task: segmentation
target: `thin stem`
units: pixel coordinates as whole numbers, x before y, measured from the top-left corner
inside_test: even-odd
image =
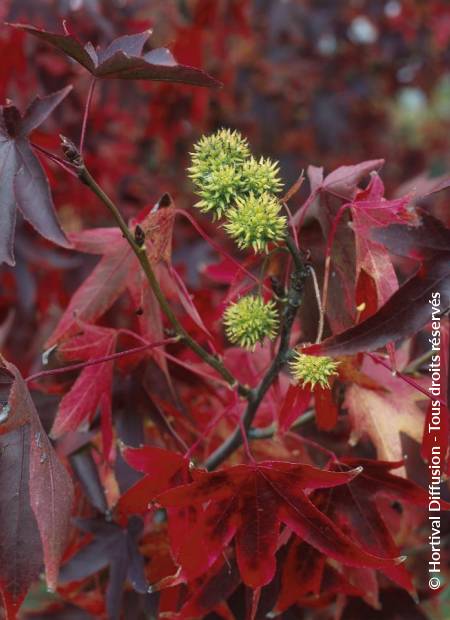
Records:
[[[32,142],[31,146],[49,159],[56,164],[62,168],[72,176],[76,178],[78,177],[75,171],[71,168],[61,159],[57,156],[48,151],[44,148]]]
[[[446,406],[446,402],[442,398],[438,396],[434,396],[428,391],[415,381],[403,373],[393,369],[384,359],[377,355],[367,352],[366,354],[376,363],[380,364],[394,375],[398,377],[410,385],[430,399],[435,399],[439,401],[443,406]]]
[[[322,339],[324,327],[324,314],[323,305],[321,301],[321,296],[316,273],[312,266],[310,266],[311,274],[317,303],[319,312],[319,323],[317,335],[315,343],[319,343]]]
[[[79,151],[82,156],[84,146],[85,139],[88,117],[96,82],[96,78],[95,77],[91,80],[90,84],[86,102],[83,118],[80,138]]]
[[[296,227],[293,223],[293,216],[286,202],[282,201],[282,205],[288,215],[288,220],[290,228],[291,228],[294,241],[297,248],[299,248],[299,244],[298,235]]]
[[[162,355],[167,359],[180,366],[184,368],[188,371],[200,377],[205,380],[209,381],[213,381],[225,387],[229,387],[229,382],[219,378],[211,375],[191,363],[187,361],[183,361],[177,357],[170,354],[165,351],[161,351]]]
[[[242,417],[239,420],[239,427],[244,446],[245,452],[249,461],[254,464],[255,460],[251,452],[250,446],[248,438],[246,429],[245,429]]]
[[[428,350],[420,356],[410,362],[407,367],[404,368],[404,374],[412,374],[418,370],[432,357],[433,353],[432,349]]]
[[[27,383],[43,377],[56,375],[88,367],[94,365],[122,358],[123,357],[134,354],[153,348],[177,342],[179,338],[175,337],[152,343],[148,343],[144,345],[98,358],[84,362],[68,365],[64,367],[39,372],[29,376],[25,380]]]
[[[274,381],[278,376],[290,353],[290,338],[292,327],[303,297],[304,282],[310,272],[308,267],[304,264],[292,238],[288,237],[285,242],[292,255],[295,268],[291,275],[291,284],[288,294],[287,302],[284,310],[278,351],[269,368],[257,388],[251,390],[248,396],[248,404],[239,425],[235,430],[209,457],[205,463],[206,469],[211,470],[216,468],[241,445],[243,438],[243,433],[248,433],[261,402]]]
[[[272,438],[277,432],[277,425],[274,423],[266,427],[260,428],[253,428],[249,430],[248,436],[250,440],[260,440]],[[315,418],[315,413],[314,409],[309,409],[298,418],[291,426],[291,430],[293,430],[307,424],[309,422]]]
[[[110,211],[128,243],[138,259],[153,292],[161,308],[177,333],[189,348],[222,376],[231,388],[237,388],[241,395],[246,396],[249,392],[248,388],[239,384],[231,373],[218,358],[210,354],[189,335],[174,313],[160,286],[147,255],[145,244],[139,245],[128,227],[119,210],[115,204],[97,183],[88,170],[78,152],[74,153],[68,152],[76,166],[79,178],[105,205]],[[73,144],[68,146],[73,149]]]
[[[174,209],[174,214],[179,214],[186,218],[207,243],[222,256],[229,261],[240,271],[244,272],[246,276],[258,283],[259,283],[258,278],[244,267],[239,261],[234,258],[227,252],[206,233],[190,214],[183,209]],[[269,290],[266,286],[267,290]]]
[[[234,402],[224,410],[218,413],[208,424],[204,430],[197,438],[185,454],[185,458],[190,459],[191,457],[202,442],[206,441],[209,434],[217,425],[223,418],[229,415],[232,410],[236,407],[236,402]]]

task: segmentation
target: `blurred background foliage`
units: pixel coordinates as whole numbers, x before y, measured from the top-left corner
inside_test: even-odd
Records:
[[[280,159],[285,180],[292,183],[307,164],[322,165],[329,169],[365,159],[383,157],[389,160],[383,177],[392,188],[427,170],[437,175],[448,170],[450,124],[450,12],[448,2],[437,0],[51,0],[7,0],[2,3],[3,19],[22,21],[60,30],[63,18],[82,40],[91,39],[101,44],[120,34],[153,27],[152,46],[169,46],[179,61],[203,67],[224,83],[224,89],[214,92],[177,86],[146,83],[123,86],[114,81],[104,87],[93,110],[88,146],[93,155],[102,156],[104,176],[115,143],[109,174],[116,185],[118,180],[125,200],[156,200],[161,182],[185,201],[191,201],[184,172],[190,147],[200,134],[223,125],[242,129],[257,151]],[[46,46],[3,28],[0,41],[6,63],[2,68],[1,95],[11,97],[19,87],[16,69],[21,68],[21,79],[41,90],[60,86],[62,77],[77,81],[79,102],[72,100],[72,125],[77,128],[86,78]]]

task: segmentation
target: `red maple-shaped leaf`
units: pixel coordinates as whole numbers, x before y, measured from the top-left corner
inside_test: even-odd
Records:
[[[74,247],[80,251],[95,254],[100,254],[102,258],[91,273],[73,295],[69,304],[47,343],[49,347],[79,331],[80,322],[93,323],[106,312],[124,291],[128,290],[139,312],[139,322],[143,336],[150,341],[161,341],[164,336],[160,309],[140,267],[139,262],[118,228],[97,228],[69,235]],[[142,217],[139,224],[145,235],[147,254],[158,276],[159,269],[170,263],[172,233],[174,216],[172,207],[153,210]],[[164,370],[166,362],[156,350],[152,354]]]
[[[399,556],[399,550],[385,521],[385,517],[377,506],[376,499],[383,496],[399,502],[404,502],[423,507],[428,504],[428,494],[420,487],[411,481],[395,475],[390,472],[403,466],[403,462],[374,461],[366,459],[345,458],[333,466],[333,471],[347,471],[361,466],[363,470],[359,476],[350,482],[334,489],[316,491],[311,499],[337,524],[344,528],[353,541],[372,554],[384,557]],[[415,592],[410,575],[402,564],[393,564],[389,566],[380,567],[383,572],[399,585],[410,592]]]
[[[189,477],[189,461],[178,453],[153,446],[147,446],[140,448],[134,448],[123,446],[121,452],[124,459],[132,468],[145,474],[143,478],[139,480],[122,495],[117,505],[118,511],[126,515],[141,514],[146,512],[151,501],[162,492],[173,487],[174,485],[184,483]]]
[[[50,44],[66,54],[84,67],[96,78],[103,79],[114,78],[132,80],[150,80],[176,82],[206,87],[219,86],[219,82],[200,69],[184,65],[178,64],[169,50],[165,48],[158,48],[143,54],[144,46],[151,33],[151,29],[132,35],[126,35],[116,38],[103,50],[98,50],[89,42],[83,46],[76,37],[70,34],[53,33],[24,24],[9,24],[14,27],[24,31]]]
[[[44,97],[35,99],[22,116],[19,110],[12,104],[0,106],[0,261],[14,266],[14,254],[13,249],[17,207],[26,220],[44,237],[67,248],[68,242],[58,223],[53,204],[48,181],[39,161],[32,150],[28,138],[29,134],[41,125],[72,89],[71,85],[59,91]]]
[[[378,556],[393,557],[400,552],[385,521],[386,517],[377,504],[377,498],[384,496],[396,501],[424,507],[428,501],[428,494],[415,483],[390,473],[399,468],[403,463],[376,461],[365,459],[345,458],[333,466],[335,471],[347,471],[358,466],[363,467],[362,473],[347,484],[332,488],[315,491],[310,497],[332,521],[345,529],[350,538],[366,550]],[[326,573],[331,567],[327,566],[327,557],[303,541],[294,538],[290,544],[286,560],[283,564],[280,592],[276,607],[277,611],[282,611],[294,604],[308,605],[308,595],[314,595],[317,602],[319,595],[346,594],[362,597],[371,605],[379,606],[378,587],[374,570],[367,568],[358,570],[340,566],[340,573],[334,577],[333,582],[340,576],[341,585],[345,584],[345,573],[349,577],[354,589],[353,592],[347,588],[332,588]],[[415,590],[410,575],[403,565],[394,564],[380,569],[392,580],[412,594]]]
[[[99,407],[101,408],[103,428],[110,426],[111,410],[111,396],[113,372],[113,361],[105,361],[84,368],[71,388],[64,396],[61,401],[53,425],[51,433],[53,437],[59,437],[65,432],[77,430],[85,422],[91,420]],[[68,361],[89,361],[105,357],[113,353],[116,347],[117,335],[117,330],[85,324],[79,324],[83,330],[82,334],[78,335],[63,343],[58,350],[60,355]],[[109,454],[110,440],[108,440],[108,446],[104,446],[106,454]]]
[[[403,457],[402,435],[406,435],[415,441],[420,442],[424,426],[424,414],[419,402],[428,400],[426,396],[380,364],[365,356],[362,369],[370,377],[379,384],[379,390],[354,382],[349,385],[346,391],[344,405],[348,412],[352,430],[349,441],[353,446],[364,436],[368,435],[376,448],[378,459],[385,461],[400,461]],[[396,473],[405,476],[407,471],[403,468]]]
[[[2,411],[2,422],[0,430],[0,587],[8,613],[8,619],[14,617],[32,581],[38,577],[44,559],[47,583],[50,588],[56,588],[60,561],[65,548],[73,495],[72,481],[57,456],[43,428],[25,383],[16,367],[1,358],[0,363],[1,387],[8,395]]]
[[[280,523],[284,524],[313,546],[334,559],[356,566],[367,566],[378,567],[389,565],[394,561],[377,557],[360,549],[336,527],[333,522],[314,506],[305,493],[306,489],[333,487],[347,482],[359,473],[359,469],[344,473],[324,471],[308,465],[287,462],[268,461],[237,466],[217,472],[209,473],[198,470],[192,472],[194,483],[179,486],[164,493],[156,499],[165,507],[182,507],[200,505],[208,502],[202,524],[204,545],[208,549],[210,566],[235,536],[237,561],[244,584],[257,589],[273,580],[276,567],[276,554],[280,532]]]
[[[118,512],[125,515],[142,514],[148,511],[152,501],[163,492],[176,486],[191,482],[189,460],[182,455],[161,448],[150,446],[139,448],[122,447],[122,454],[126,462],[135,469],[146,474],[142,479],[138,481],[122,495],[117,505]],[[168,508],[169,522],[169,535],[173,557],[181,568],[175,576],[164,579],[162,584],[154,585],[154,589],[196,578],[205,572],[212,564],[202,542],[203,531],[202,526],[202,511],[195,506]],[[190,537],[185,537],[188,530]]]

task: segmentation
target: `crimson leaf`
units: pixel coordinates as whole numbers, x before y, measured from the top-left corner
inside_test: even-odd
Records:
[[[306,496],[305,489],[333,487],[347,482],[357,474],[359,470],[343,473],[323,471],[311,466],[297,463],[266,461],[247,465],[238,465],[225,470],[209,473],[198,470],[191,472],[195,482],[187,485],[181,485],[162,494],[157,499],[165,507],[179,507],[200,505],[209,502],[204,519],[204,545],[209,551],[211,564],[235,536],[237,561],[244,583],[250,587],[257,588],[269,583],[274,577],[276,565],[275,557],[280,531],[280,522],[284,523],[299,536],[324,553],[335,559],[351,565],[379,567],[393,564],[393,560],[382,559],[366,552],[352,543]]]

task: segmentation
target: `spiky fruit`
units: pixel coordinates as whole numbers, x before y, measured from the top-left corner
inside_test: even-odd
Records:
[[[304,354],[296,350],[294,356],[289,363],[289,367],[295,381],[305,387],[309,384],[311,390],[317,385],[323,388],[330,388],[330,376],[337,375],[337,368],[340,363],[327,356],[316,356]]]
[[[286,231],[286,217],[280,214],[280,204],[274,196],[266,192],[258,196],[252,193],[247,196],[237,198],[235,206],[226,212],[227,222],[224,226],[228,233],[236,242],[241,249],[252,248],[257,252],[267,251],[268,243],[281,241],[285,237]]]
[[[188,169],[188,173],[195,185],[201,189],[208,175],[213,169],[226,165],[232,165],[236,167],[242,166],[243,162],[250,157],[250,150],[246,139],[237,131],[232,131],[228,129],[221,129],[211,135],[202,137],[194,146],[194,150],[191,154],[192,166]]]
[[[262,341],[266,337],[272,340],[276,335],[279,323],[275,304],[273,301],[265,302],[262,297],[249,295],[241,298],[236,303],[232,303],[225,311],[223,320],[225,327],[226,334],[231,343],[236,344],[249,350],[254,350],[257,343]]]
[[[242,192],[242,177],[239,171],[233,165],[224,165],[222,166],[213,168],[205,175],[204,179],[199,187],[198,193],[201,199],[195,206],[205,213],[211,213],[214,219],[222,217],[227,210],[235,203],[240,192]]]
[[[254,156],[243,163],[242,170],[242,184],[245,192],[260,195],[266,192],[276,194],[281,190],[283,185],[279,175],[279,166],[278,162],[274,162],[268,158],[261,157],[258,161]]]

